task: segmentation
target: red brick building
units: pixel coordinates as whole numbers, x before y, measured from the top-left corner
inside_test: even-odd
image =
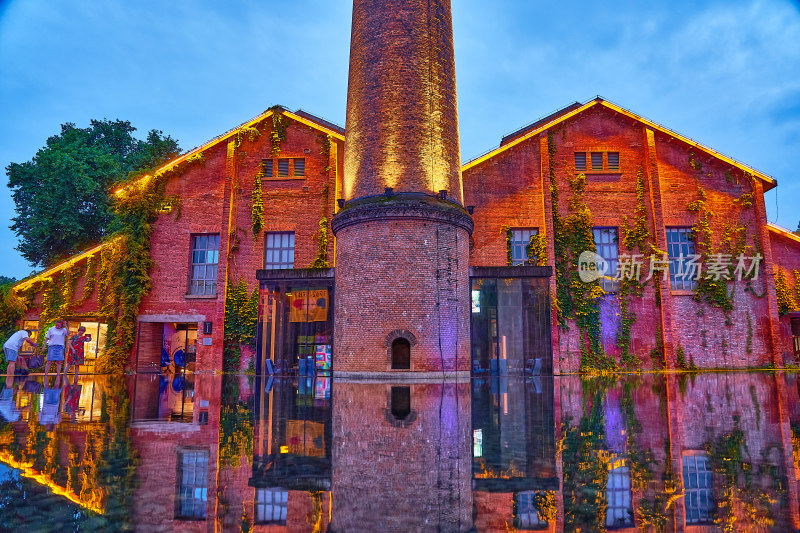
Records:
[[[603,99],[573,104],[504,138],[499,148],[460,166],[450,3],[409,1],[400,10],[379,1],[355,1],[346,130],[307,113],[275,107],[115,191],[116,203],[130,213],[150,209],[117,237],[15,286],[29,305],[22,324],[36,331],[65,316],[74,330],[83,323],[93,335],[88,354],[91,363],[109,344],[115,369],[155,370],[166,359],[206,372],[245,369],[253,360],[253,336],[259,339],[255,369],[306,372],[314,368],[346,373],[540,373],[619,368],[730,368],[781,366],[800,357],[800,238],[767,222],[763,193],[777,186],[774,179]]]

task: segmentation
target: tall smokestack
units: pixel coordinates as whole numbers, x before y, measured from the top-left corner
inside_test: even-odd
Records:
[[[336,237],[336,274],[334,368],[336,374],[384,372],[456,372],[468,374],[470,362],[468,260],[472,220],[463,208],[457,115],[451,9],[449,0],[354,0],[349,78],[343,184],[344,207],[334,218],[331,226]]]

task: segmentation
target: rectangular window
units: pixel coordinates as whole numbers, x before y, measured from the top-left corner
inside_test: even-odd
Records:
[[[692,267],[692,263],[689,259],[697,259],[695,256],[696,252],[695,245],[692,238],[692,232],[690,227],[666,227],[667,245],[667,250],[669,259],[670,281],[672,290],[693,290],[697,287],[696,275],[699,271],[695,271]]]
[[[192,236],[192,251],[189,295],[215,295],[217,287],[217,276],[219,248],[219,234],[205,234]]]
[[[289,177],[289,158],[282,158],[278,160],[278,170],[277,177]]]
[[[591,170],[596,170],[598,171],[603,170],[603,152],[591,152]]]
[[[609,470],[606,493],[608,504],[606,518],[606,526],[609,528],[633,527],[633,513],[631,487],[631,478],[630,471],[624,460],[616,457],[612,456],[609,466]]]
[[[682,458],[684,488],[685,492],[686,524],[710,523],[712,519],[711,514],[713,508],[712,491],[712,474],[708,458],[705,454],[697,455],[690,455],[684,454]]]
[[[538,529],[543,526],[547,526],[547,522],[541,519],[537,511],[534,501],[536,495],[535,491],[516,492],[516,522],[515,526],[519,529]]]
[[[294,232],[267,232],[265,242],[265,256],[264,269],[281,269],[294,268]]]
[[[305,175],[305,158],[293,158],[293,176],[297,177],[301,177]]]
[[[619,287],[619,282],[613,279],[617,274],[619,259],[618,236],[618,231],[616,227],[593,227],[594,242],[597,249],[596,253],[602,257],[606,262],[608,267],[604,277],[600,279],[600,284],[605,292],[613,293],[618,291]]]
[[[608,168],[609,171],[616,171],[620,170],[619,161],[619,152],[607,152]]]
[[[583,171],[587,170],[586,161],[586,152],[575,152],[574,156],[575,160],[575,171]]]
[[[181,450],[178,453],[178,483],[175,501],[175,519],[204,520],[206,516],[208,470],[209,451]]]
[[[273,177],[273,159],[262,159],[261,166],[261,170],[263,171],[264,177],[269,178]]]
[[[39,325],[39,321],[24,320],[23,323],[22,329],[29,330],[31,331],[31,339],[35,341],[38,335]],[[24,342],[20,348],[19,353],[21,355],[32,355],[35,351],[34,347],[29,344]]]
[[[285,525],[287,514],[288,491],[278,488],[256,488],[255,513],[255,522],[258,524],[270,524]]]
[[[512,230],[512,234],[510,243],[512,259],[512,265],[527,265],[531,264],[527,256],[527,247],[530,242],[531,237],[538,234],[538,228],[517,228]]]

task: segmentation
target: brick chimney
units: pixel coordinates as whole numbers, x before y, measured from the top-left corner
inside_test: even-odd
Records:
[[[336,273],[334,371],[337,375],[352,373],[468,373],[470,364],[469,282],[468,273],[469,237],[474,225],[463,205],[450,0],[354,0],[344,156],[343,207],[331,221],[336,240]]]

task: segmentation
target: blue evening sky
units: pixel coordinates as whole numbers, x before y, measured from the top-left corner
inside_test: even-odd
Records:
[[[794,230],[800,220],[800,178],[794,174],[794,158],[800,155],[800,5],[789,0],[644,2],[637,0],[614,2],[580,1],[542,2],[527,0],[452,0],[462,154],[464,162],[498,145],[501,136],[574,101],[584,102],[598,95],[728,155],[778,179],[779,188],[767,194],[768,219]],[[91,119],[129,119],[141,138],[153,127],[177,138],[186,151],[277,104],[303,109],[344,126],[351,9],[350,0],[279,0],[177,1],[0,0],[0,167],[29,160],[66,121],[85,128]],[[8,228],[14,209],[6,186],[0,187],[0,275],[24,277],[32,270],[15,250],[16,238]]]

